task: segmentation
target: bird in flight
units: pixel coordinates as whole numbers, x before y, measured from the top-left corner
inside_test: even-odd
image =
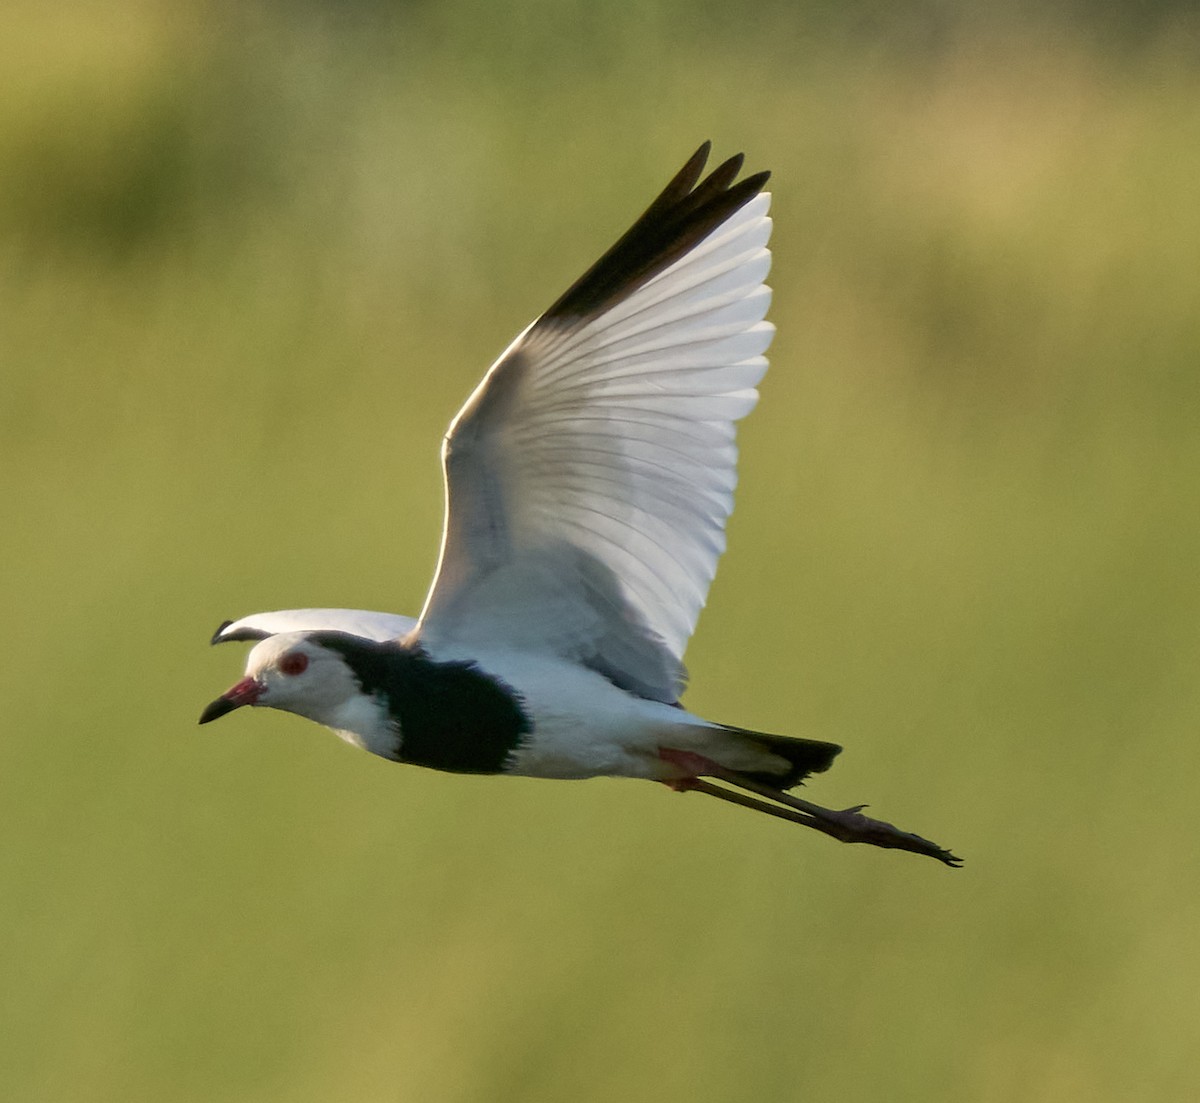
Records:
[[[570,779],[611,776],[645,779],[712,796],[812,828],[840,840],[911,851],[956,867],[961,860],[932,842],[862,814],[862,807],[828,810],[787,792],[811,774],[827,770],[841,748],[831,743],[764,733],[702,719],[679,704],[686,678],[682,660],[723,550],[736,479],[735,424],[755,406],[774,327],[767,321],[770,230],[766,171],[740,179],[741,154],[703,176],[710,146],[705,142],[630,229],[499,357],[457,414],[444,438],[445,520],[436,573],[419,618],[358,610],[310,609],[260,613],[222,624],[212,642],[254,641],[242,679],[202,711],[202,725],[245,705],[284,709],[329,727],[346,741],[390,760],[454,772]]]

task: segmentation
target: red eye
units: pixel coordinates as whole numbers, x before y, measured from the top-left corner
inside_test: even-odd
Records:
[[[283,656],[279,663],[279,668],[282,673],[289,676],[295,676],[304,672],[309,664],[308,656],[301,652],[292,652]]]

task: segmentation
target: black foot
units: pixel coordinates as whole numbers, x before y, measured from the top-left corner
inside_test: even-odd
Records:
[[[863,804],[839,811],[823,810],[815,815],[835,829],[829,833],[847,843],[864,843],[883,848],[892,848],[932,857],[953,868],[960,868],[964,862],[953,853],[918,835],[900,830],[891,824],[862,815]]]

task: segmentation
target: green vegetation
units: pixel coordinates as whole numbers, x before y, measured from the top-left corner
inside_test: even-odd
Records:
[[[760,5],[753,17],[716,4],[484,4],[243,7],[118,0],[7,7],[0,30],[0,474],[5,625],[0,866],[0,1096],[17,1101],[675,1101],[790,1100],[1098,1103],[1198,1097],[1196,732],[1200,718],[1200,87],[1195,22],[1158,4],[1155,23],[1001,20],[946,5]],[[695,710],[740,724],[840,741],[847,752],[809,791],[822,804],[859,803],[964,855],[965,870],[831,841],[706,800],[626,782],[548,783],[446,777],[372,760],[290,716],[248,713],[199,731],[199,709],[240,673],[240,652],[205,646],[221,618],[306,603],[416,611],[432,569],[442,501],[435,446],[447,421],[493,355],[612,239],[703,138],[775,171],[777,341],[761,407],[743,427],[742,483],[727,555],[690,655]]]

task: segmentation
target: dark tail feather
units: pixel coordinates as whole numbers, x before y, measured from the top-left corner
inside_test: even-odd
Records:
[[[721,725],[728,730],[744,736],[765,747],[772,753],[786,760],[791,768],[783,774],[761,772],[749,773],[745,775],[759,782],[785,790],[796,786],[810,774],[824,772],[832,765],[834,759],[841,751],[843,747],[831,743],[807,739],[774,735],[725,725]]]

